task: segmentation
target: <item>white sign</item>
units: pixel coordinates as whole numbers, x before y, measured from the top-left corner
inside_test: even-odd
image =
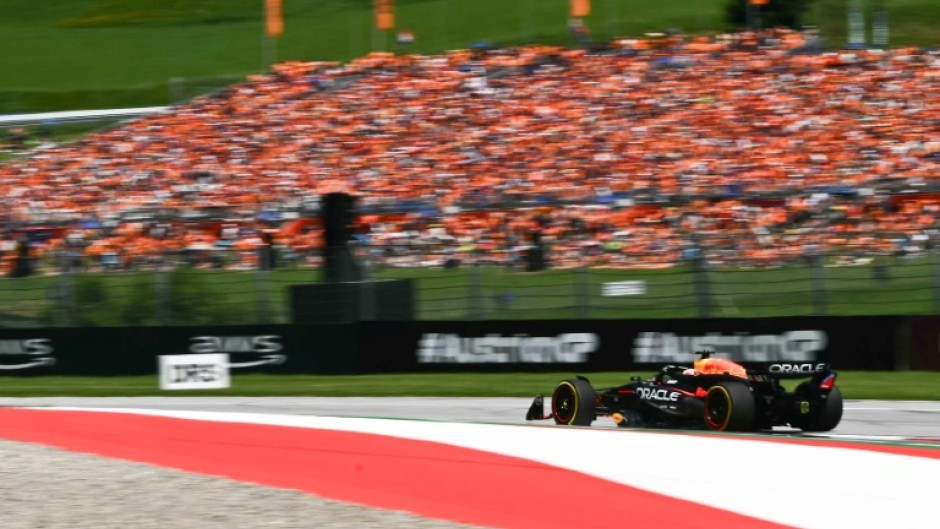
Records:
[[[596,351],[600,344],[599,336],[591,333],[567,333],[554,336],[534,336],[522,335],[506,336],[491,334],[481,337],[464,337],[456,334],[438,333],[424,333],[418,342],[417,363],[583,363],[587,361],[587,355]]]
[[[160,390],[213,389],[229,388],[231,384],[229,373],[229,354],[200,354],[166,355],[159,356]]]
[[[641,295],[646,294],[646,290],[645,281],[641,280],[634,280],[630,281],[624,281],[604,283],[602,287],[602,295],[606,297],[637,295]]]
[[[34,338],[30,339],[0,339],[0,370],[10,370],[27,369],[37,367],[50,367],[55,365],[57,359],[52,356],[54,352],[51,338]],[[8,359],[12,356],[13,360]]]
[[[695,351],[712,351],[714,356],[740,361],[755,362],[812,362],[816,360],[817,353],[825,350],[828,344],[828,335],[822,330],[797,330],[784,332],[780,334],[754,335],[743,333],[728,334],[714,333],[707,333],[703,335],[683,336],[668,332],[640,332],[636,337],[632,354],[633,361],[640,363],[679,363],[690,362],[695,359]]]

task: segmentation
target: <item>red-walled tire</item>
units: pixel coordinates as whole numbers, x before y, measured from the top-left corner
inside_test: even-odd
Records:
[[[752,393],[747,385],[741,382],[729,381],[717,384],[709,389],[705,399],[704,414],[705,424],[710,430],[719,431],[753,431],[755,427],[756,404]]]

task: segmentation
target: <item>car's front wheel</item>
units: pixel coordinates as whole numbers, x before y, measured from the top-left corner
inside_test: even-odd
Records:
[[[557,424],[580,426],[589,426],[594,420],[596,416],[595,409],[595,391],[589,382],[581,378],[574,378],[561,381],[556,387],[552,395],[552,417]]]

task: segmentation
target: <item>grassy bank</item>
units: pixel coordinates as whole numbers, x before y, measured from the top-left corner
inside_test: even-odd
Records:
[[[284,2],[285,33],[275,41],[264,37],[262,0],[60,0],[40,2],[33,0],[4,0],[0,28],[0,92],[0,113],[165,104],[223,76],[241,76],[262,70],[273,60],[346,60],[377,50],[426,53],[467,47],[478,42],[505,45],[527,43],[574,44],[567,26],[567,1],[524,0],[398,0],[396,16],[397,28],[413,31],[418,40],[406,48],[396,45],[393,33],[373,30],[372,0],[292,0]],[[596,40],[670,30],[694,33],[727,30],[724,18],[725,0],[673,0],[665,3],[642,0],[594,0],[587,24]],[[889,12],[891,44],[936,45],[940,16],[940,4],[934,0],[883,0]],[[838,46],[845,42],[845,2],[841,0],[816,0],[806,20],[826,32],[830,45]],[[871,0],[861,0],[870,13]]]
[[[116,377],[101,378],[87,377],[0,377],[0,397],[36,397],[69,396],[94,397],[133,396],[326,396],[334,397],[375,396],[529,397],[538,394],[550,394],[556,382],[574,373],[466,373],[456,374],[325,376],[234,374],[231,388],[223,390],[181,391],[159,391],[157,376]],[[845,399],[924,400],[940,400],[939,374],[934,372],[876,372],[841,371],[838,381]],[[600,388],[628,383],[630,374],[605,372],[588,374],[594,386]]]

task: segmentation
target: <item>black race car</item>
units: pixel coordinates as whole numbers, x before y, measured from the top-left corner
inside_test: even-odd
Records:
[[[651,378],[632,377],[629,384],[602,390],[595,390],[587,378],[581,376],[561,381],[555,388],[551,398],[551,414],[545,414],[542,395],[536,396],[526,416],[526,420],[553,419],[557,424],[588,426],[599,416],[610,416],[618,426],[705,429],[720,431],[752,431],[769,430],[776,426],[788,426],[810,432],[832,431],[839,423],[843,412],[842,394],[835,383],[837,375],[827,364],[803,364],[778,363],[759,368],[746,369],[739,364],[723,358],[712,358],[708,352],[702,352],[692,367],[668,365]],[[780,380],[808,378],[798,384],[792,392],[785,390]]]

